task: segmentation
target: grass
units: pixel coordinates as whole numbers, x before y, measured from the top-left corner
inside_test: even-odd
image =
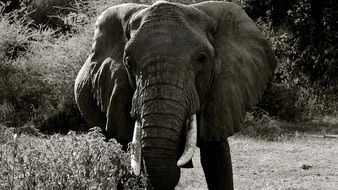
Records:
[[[241,190],[256,189],[318,189],[333,190],[338,188],[338,147],[337,149],[338,139],[310,138],[312,137],[296,138],[295,139],[276,142],[260,140],[239,136],[229,138],[233,165],[234,179],[235,189]],[[177,188],[178,190],[191,189],[199,190],[207,189],[207,187],[199,160],[199,152],[197,152],[193,158],[195,168],[191,169],[184,169],[182,175],[180,182]]]

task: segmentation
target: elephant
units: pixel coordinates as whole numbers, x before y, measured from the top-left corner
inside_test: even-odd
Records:
[[[247,15],[241,7],[230,2],[212,1],[188,5],[162,1],[149,5],[129,3],[112,6],[103,12],[96,20],[93,43],[90,55],[80,70],[75,81],[75,100],[82,115],[90,127],[96,126],[102,128],[107,138],[114,138],[124,146],[131,141],[131,163],[133,172],[137,175],[144,171],[148,176],[148,189],[174,189],[179,180],[181,167],[192,167],[191,159],[197,146],[200,150],[201,163],[209,189],[233,189],[233,176],[228,138],[240,130],[246,113],[259,101],[276,67],[276,59],[271,46],[255,24]]]

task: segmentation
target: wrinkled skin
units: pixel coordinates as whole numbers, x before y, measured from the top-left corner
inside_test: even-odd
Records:
[[[240,129],[246,112],[260,99],[267,81],[271,76],[276,64],[274,55],[268,43],[253,22],[240,7],[231,3],[223,2],[207,2],[187,6],[165,2],[158,2],[150,6],[135,4],[126,4],[114,6],[105,11],[97,20],[92,52],[76,78],[75,93],[77,104],[83,116],[90,126],[100,126],[108,138],[115,138],[120,142],[125,144],[131,141],[135,121],[141,122],[143,170],[149,175],[149,189],[173,189],[177,184],[180,177],[180,168],[175,164],[182,153],[185,142],[186,121],[193,114],[197,114],[198,138],[198,145],[201,151],[201,161],[209,189],[233,189],[230,153],[227,137],[232,135]]]

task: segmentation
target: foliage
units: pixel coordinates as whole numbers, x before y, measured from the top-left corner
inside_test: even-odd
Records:
[[[259,27],[268,38],[278,59],[278,63],[274,78],[265,95],[262,102],[258,106],[266,110],[273,116],[277,116],[281,119],[289,121],[295,121],[308,120],[316,116],[328,114],[335,114],[338,105],[336,93],[338,89],[337,65],[338,41],[338,35],[335,17],[337,13],[336,5],[324,5],[324,12],[321,24],[323,25],[321,30],[317,29],[319,23],[315,24],[310,0],[293,1],[291,0],[278,1],[278,8],[274,7],[273,1],[250,0],[245,2],[245,7],[249,15],[256,20]],[[287,18],[276,17],[276,10],[275,9],[279,8],[281,12],[277,13]],[[279,25],[273,27],[274,19],[279,19]],[[319,41],[316,41],[316,36],[320,36]]]
[[[321,31],[316,29],[315,21],[311,21],[311,6],[309,0],[303,0],[297,2],[292,9],[288,11],[289,19],[294,22],[289,27],[293,35],[288,36],[285,43],[292,44],[290,48],[285,49],[281,46],[275,48],[281,48],[280,55],[290,59],[292,64],[283,70],[291,74],[290,79],[293,79],[293,83],[289,82],[289,84],[293,85],[301,91],[303,91],[303,98],[308,100],[308,102],[304,102],[304,106],[308,106],[311,101],[316,101],[314,107],[306,110],[316,113],[321,113],[332,114],[337,106],[336,93],[338,89],[338,78],[336,74],[338,71],[337,63],[338,43],[338,29],[333,18],[335,13],[334,9],[324,8],[323,23],[324,28]],[[316,42],[315,37],[320,35],[320,41]],[[314,116],[311,113],[307,116]],[[315,34],[315,32],[320,32],[319,34]],[[315,107],[321,108],[317,110]]]
[[[269,113],[268,113],[262,109],[255,107],[253,111],[249,113],[247,113],[244,124],[242,131],[241,129],[241,134],[257,138],[264,139],[272,141],[276,141],[283,137],[285,133],[285,131],[280,127],[281,123],[277,120],[269,116]]]
[[[11,126],[20,126],[27,122],[33,122],[38,123],[61,111],[66,110],[75,106],[73,95],[73,85],[77,72],[85,60],[90,48],[91,31],[82,26],[81,33],[57,37],[54,30],[50,29],[39,29],[31,28],[32,21],[24,17],[18,15],[27,13],[21,10],[17,10],[1,17],[0,24],[0,53],[0,89],[0,104],[1,110],[4,114],[0,118],[0,122],[5,123]]]
[[[33,116],[32,112],[42,104],[44,100],[43,98],[50,89],[42,79],[42,74],[38,71],[33,69],[28,65],[23,65],[19,62],[23,60],[23,57],[28,56],[33,50],[33,41],[43,40],[44,34],[34,31],[28,27],[29,21],[25,19],[19,19],[16,13],[11,13],[0,18],[0,85],[0,105],[2,114],[0,117],[0,122],[6,122],[10,125],[16,125],[20,123],[25,122]]]
[[[279,84],[274,83],[269,86],[268,85],[268,89],[265,93],[263,98],[259,104],[256,106],[266,111],[272,116],[276,116],[280,119],[288,121],[294,121],[302,117],[301,113],[302,114],[304,110],[303,105],[299,105],[300,101],[298,92]]]
[[[14,137],[12,136],[14,133],[14,128],[8,128],[5,126],[0,124],[0,145],[4,144],[12,139]]]
[[[337,45],[338,39],[338,28],[336,24],[335,18],[337,14],[337,10],[333,7],[324,8],[324,14],[320,24],[323,26],[317,26],[312,19],[310,0],[301,0],[296,3],[292,9],[288,11],[289,18],[294,22],[290,24],[290,28],[294,35],[294,42],[296,45],[299,54],[295,61],[296,62],[295,67],[307,76],[308,76],[311,84],[318,84],[324,87],[326,87],[338,84],[338,78],[336,74],[338,71],[337,62],[337,58],[338,49]],[[318,42],[316,40],[316,35],[320,38]],[[318,32],[320,34],[314,34]]]
[[[250,17],[250,18],[255,19],[259,19],[257,18],[263,17],[263,18],[267,16],[267,14],[271,14],[271,0],[246,0],[244,3],[243,8]]]
[[[145,176],[137,177],[130,174],[129,154],[125,153],[121,149],[121,145],[113,140],[106,142],[104,138],[98,129],[94,129],[86,135],[77,135],[72,131],[66,136],[54,135],[49,138],[33,138],[24,134],[13,133],[12,129],[8,129],[0,127],[1,134],[7,138],[5,141],[1,137],[0,150],[0,189],[116,189],[116,185],[121,181],[125,182],[121,185],[126,189],[133,189],[139,186],[134,184],[145,185],[146,181]]]
[[[4,12],[7,13],[10,11],[21,10],[25,10],[26,14],[20,16],[26,16],[34,21],[34,25],[47,26],[55,29],[60,28],[66,30],[68,26],[64,24],[60,16],[69,14],[72,10],[71,6],[75,4],[78,1],[74,0],[20,0],[8,1],[5,0],[3,4],[6,5]]]

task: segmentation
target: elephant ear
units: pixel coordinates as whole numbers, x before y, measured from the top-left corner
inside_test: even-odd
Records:
[[[105,11],[99,16],[95,25],[94,41],[91,54],[87,61],[90,65],[90,71],[91,87],[93,96],[101,110],[106,116],[106,125],[105,130],[109,137],[114,137],[123,140],[130,140],[132,135],[133,125],[132,120],[130,117],[130,104],[133,91],[128,80],[128,75],[124,67],[123,61],[124,48],[128,38],[125,35],[125,30],[130,17],[136,12],[144,8],[146,6],[135,4],[122,4],[111,7]]]
[[[215,75],[209,91],[206,96],[205,103],[202,109],[200,119],[199,137],[206,141],[216,141],[223,140],[237,132],[241,128],[246,112],[252,108],[260,99],[270,77],[271,77],[276,66],[276,60],[273,52],[268,42],[254,23],[240,7],[232,3],[226,2],[204,2],[193,6],[205,13],[215,25],[215,31],[213,35],[214,40],[213,44],[215,51]]]

